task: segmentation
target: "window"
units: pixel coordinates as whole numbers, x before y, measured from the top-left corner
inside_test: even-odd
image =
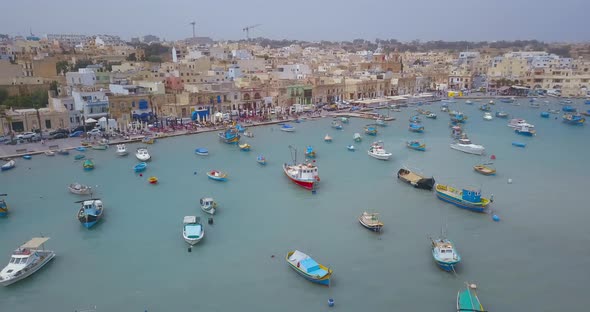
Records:
[[[52,128],[51,125],[51,120],[45,120],[45,125],[46,129],[50,129]]]
[[[134,109],[135,105],[135,101],[132,101],[132,106]]]

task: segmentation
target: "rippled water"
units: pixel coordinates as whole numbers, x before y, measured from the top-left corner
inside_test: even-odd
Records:
[[[54,261],[32,277],[0,290],[1,311],[75,311],[97,305],[97,311],[278,311],[328,311],[327,300],[334,297],[338,311],[382,310],[409,311],[454,311],[456,293],[466,281],[478,283],[479,296],[487,311],[550,311],[583,310],[590,259],[587,200],[584,196],[589,171],[588,125],[581,127],[569,126],[556,119],[541,119],[540,112],[521,100],[522,106],[498,103],[493,110],[501,108],[536,125],[538,134],[534,139],[515,135],[502,118],[484,122],[478,105],[450,104],[470,116],[465,128],[474,143],[484,145],[489,155],[496,155],[497,176],[487,177],[475,173],[471,167],[488,159],[451,150],[447,115],[439,111],[440,104],[425,106],[439,115],[437,120],[424,119],[425,134],[410,133],[407,129],[411,108],[393,115],[398,118],[376,136],[394,156],[390,162],[376,161],[365,154],[371,142],[367,136],[361,144],[352,142],[353,132],[361,132],[367,121],[355,118],[341,131],[330,128],[330,118],[296,124],[296,133],[284,133],[275,126],[252,128],[256,138],[246,138],[254,150],[242,153],[237,147],[220,143],[214,133],[165,139],[148,148],[154,157],[142,178],[133,172],[135,157],[116,158],[114,149],[86,152],[96,162],[96,170],[87,173],[73,156],[35,156],[29,161],[17,159],[17,168],[0,174],[0,192],[9,194],[10,216],[0,220],[0,265],[6,264],[13,249],[35,235],[51,236],[48,246],[58,254]],[[489,215],[464,211],[439,200],[430,192],[415,189],[396,180],[394,174],[402,165],[417,169],[445,184],[480,186],[484,195],[494,194],[494,211],[502,220],[494,223]],[[307,144],[315,146],[322,184],[315,195],[291,183],[282,173],[281,164],[290,161],[289,145],[298,146],[300,160]],[[66,186],[73,181],[93,185],[107,207],[103,221],[88,231],[75,218],[80,197],[67,193]],[[300,249],[334,270],[332,288],[319,287],[299,277],[284,261],[287,251]],[[212,196],[221,204],[214,225],[205,224],[206,238],[189,253],[181,235],[182,217],[196,214],[206,223],[207,216],[199,209],[198,200],[204,196]],[[439,270],[432,260],[428,235],[437,235],[445,227],[448,237],[454,241],[463,259],[456,276]],[[381,235],[364,230],[355,219],[363,210],[378,211],[385,226]],[[227,171],[231,177],[225,184],[208,180],[204,173],[211,168]],[[427,144],[426,153],[406,149],[405,140],[419,138]],[[208,158],[194,155],[195,147],[207,147],[210,151]],[[255,163],[257,154],[264,154],[269,161],[265,168]],[[147,176],[157,176],[161,182],[156,186],[147,184]],[[511,141],[527,142],[527,148],[512,147]],[[335,139],[333,143],[322,142],[327,132]],[[357,144],[357,152],[348,152],[346,145]]]

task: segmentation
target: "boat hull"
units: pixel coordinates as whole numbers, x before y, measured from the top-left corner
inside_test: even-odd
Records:
[[[531,137],[535,135],[534,134],[533,132],[523,131],[515,130],[515,133],[520,135],[527,136]]]
[[[97,224],[100,220],[102,216],[102,213],[96,216],[90,216],[87,218],[84,216],[78,217],[78,219],[83,226],[88,229],[92,227]]]
[[[435,259],[435,261],[438,267],[444,271],[449,272],[455,271],[455,269],[456,265],[460,262],[456,261],[450,262],[440,261]]]
[[[315,185],[315,181],[311,180],[302,180],[296,179],[290,176],[287,171],[287,168],[286,163],[283,167],[285,175],[293,182],[298,185],[304,188],[309,190],[313,190]]]
[[[474,149],[466,147],[459,146],[459,145],[452,144],[449,146],[453,149],[469,154],[479,155],[483,155],[485,153],[485,149]]]
[[[5,280],[0,280],[0,285],[4,286],[8,286],[26,278],[33,274],[39,270],[55,257],[55,253],[51,251],[36,251],[45,257],[41,262],[32,269],[30,269],[17,277]]]
[[[371,231],[376,232],[380,232],[383,226],[384,225],[370,225],[365,223],[360,219],[359,218],[359,223],[365,228]]]
[[[387,161],[392,156],[390,155],[379,155],[368,152],[368,155],[376,159],[381,160]]]

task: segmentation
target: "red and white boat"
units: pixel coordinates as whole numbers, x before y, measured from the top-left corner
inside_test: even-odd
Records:
[[[313,190],[315,186],[315,183],[319,182],[320,178],[318,174],[318,168],[315,164],[315,162],[309,162],[297,164],[295,156],[294,164],[290,165],[285,163],[283,167],[284,172],[290,180],[299,185],[309,190]],[[292,148],[297,154],[296,150]]]

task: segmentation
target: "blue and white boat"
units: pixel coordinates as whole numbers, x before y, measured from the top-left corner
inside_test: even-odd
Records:
[[[414,132],[420,133],[424,132],[424,126],[421,125],[416,123],[410,123],[409,126],[409,131]]]
[[[418,141],[408,141],[407,140],[406,145],[408,148],[420,151],[425,151],[426,147],[426,145],[425,144]]]
[[[378,131],[377,130],[374,126],[367,126],[363,129],[365,130],[365,134],[373,136],[376,136]]]
[[[451,241],[445,238],[439,238],[437,239],[431,239],[432,245],[432,253],[434,260],[441,269],[448,272],[454,271],[457,264],[460,264],[461,258]]]
[[[521,125],[523,126],[516,127],[514,131],[518,134],[521,135],[528,136],[532,136],[536,135],[536,131],[532,128],[529,127],[525,125]]]
[[[309,256],[302,252],[296,250],[288,253],[286,257],[286,260],[290,267],[294,270],[300,275],[311,282],[326,286],[330,286],[330,279],[332,274],[332,270],[317,262]]]
[[[481,197],[481,192],[478,190],[464,188],[463,190],[459,190],[454,188],[450,186],[440,184],[436,184],[435,190],[438,198],[444,201],[452,204],[460,208],[466,209],[471,211],[480,212],[484,212],[490,203],[491,202],[489,199]]]
[[[305,156],[305,157],[310,158],[315,158],[316,156],[316,152],[311,145],[310,145],[306,147]]]
[[[512,145],[518,147],[522,147],[522,148],[526,147],[526,143],[514,141],[513,143],[512,141]]]
[[[550,117],[550,113],[548,112],[541,112],[540,115],[542,118],[548,118]]]
[[[568,124],[575,125],[583,125],[585,121],[585,117],[582,116],[582,115],[575,113],[577,114],[564,114],[562,118],[563,118],[563,122]]]
[[[137,172],[141,172],[145,171],[146,167],[147,169],[147,164],[146,162],[142,162],[134,166],[134,171]]]
[[[562,107],[562,111],[567,112],[575,112],[577,111],[576,108],[567,105]]]
[[[218,132],[218,137],[224,142],[228,144],[236,144],[238,143],[240,139],[240,135],[236,128],[232,127],[231,127],[222,132]]]
[[[343,128],[342,124],[340,124],[340,123],[336,121],[332,121],[331,126],[333,128],[338,130],[342,130]]]
[[[246,129],[246,128],[241,125],[242,124],[237,124],[236,126],[236,130],[240,133],[244,133]]]
[[[491,112],[491,108],[489,104],[483,104],[479,109],[483,111],[489,112],[490,110]]]
[[[228,175],[226,173],[215,170],[212,170],[208,172],[207,173],[208,178],[213,180],[220,181],[227,181],[227,179]]]
[[[1,170],[4,171],[9,170],[14,168],[16,163],[15,160],[13,160],[11,159],[3,165],[1,166]]]
[[[104,210],[102,201],[100,199],[96,199],[92,199],[75,202],[77,203],[81,203],[82,205],[77,215],[78,220],[81,222],[84,227],[89,228],[93,226],[102,218]]]
[[[355,151],[355,149],[354,145],[348,145],[347,148],[349,151]]]
[[[452,122],[459,123],[463,123],[467,120],[467,116],[460,112],[451,112],[450,114],[450,118]]]
[[[260,156],[257,156],[257,160],[256,160],[258,164],[263,165],[263,166],[267,164],[266,158],[262,155],[258,155]]]
[[[280,129],[281,131],[288,132],[294,132],[295,130],[296,129],[292,126],[288,124],[283,124]]]
[[[81,152],[85,152],[86,150],[86,148],[82,146],[79,146],[75,148],[75,150]]]
[[[409,121],[412,123],[419,123],[423,120],[418,116],[416,115],[409,117]]]
[[[204,229],[200,222],[200,219],[195,216],[185,216],[183,219],[183,237],[185,241],[191,246],[195,245],[203,239],[204,235]]]
[[[2,198],[7,196],[7,194],[0,194],[0,217],[4,217],[7,216],[8,212],[8,206],[4,198]]]
[[[28,154],[24,155],[23,154],[22,158],[27,160],[31,160],[32,158],[32,156]]]
[[[499,118],[508,118],[509,114],[507,112],[503,111],[499,111],[495,113],[495,116]]]
[[[208,149],[204,148],[199,148],[195,149],[195,155],[205,156],[209,155],[209,153]]]

